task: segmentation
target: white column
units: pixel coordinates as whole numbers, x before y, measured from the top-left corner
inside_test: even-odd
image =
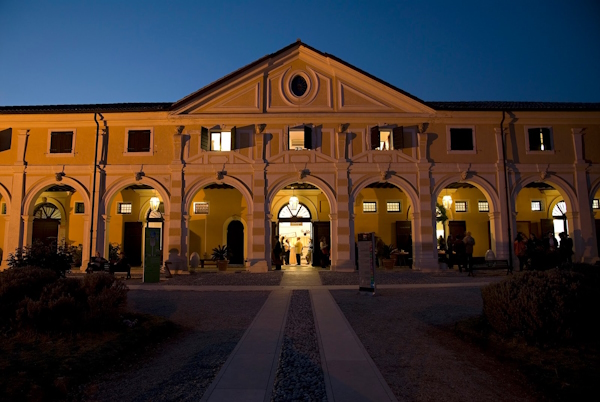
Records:
[[[32,241],[32,235],[33,223],[34,219],[32,216],[26,215],[22,215],[23,225],[23,246],[31,245]]]
[[[90,218],[89,214],[84,216],[83,228],[82,251],[82,261],[80,269],[81,271],[85,271],[86,268],[89,261],[90,245],[89,246],[90,230]]]

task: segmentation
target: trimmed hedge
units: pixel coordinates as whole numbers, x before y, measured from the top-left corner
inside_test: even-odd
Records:
[[[571,270],[554,269],[546,271],[532,271],[517,275],[498,283],[486,286],[482,290],[484,316],[494,331],[504,336],[523,336],[528,342],[545,344],[592,336],[596,333],[593,309],[600,304],[599,279],[600,268],[580,265]]]

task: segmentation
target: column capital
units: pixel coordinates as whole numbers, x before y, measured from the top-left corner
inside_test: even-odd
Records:
[[[111,216],[109,215],[103,214],[102,217],[105,223],[109,223],[111,218]]]
[[[497,211],[493,212],[489,212],[488,215],[490,221],[494,220],[498,220],[501,219],[501,212]]]
[[[21,136],[27,136],[29,135],[29,131],[31,130],[28,129],[18,129],[20,130],[16,130],[18,131],[18,135]]]
[[[21,215],[21,217],[24,223],[30,223],[28,222],[33,221],[34,217],[29,215]]]
[[[586,130],[585,128],[571,128],[571,131],[573,135],[584,135]]]
[[[338,219],[338,218],[337,214],[330,214],[328,215],[331,221],[334,221]]]

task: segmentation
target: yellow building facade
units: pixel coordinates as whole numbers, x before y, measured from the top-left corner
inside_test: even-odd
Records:
[[[414,269],[438,269],[436,238],[470,230],[476,240],[474,256],[482,256],[491,248],[499,259],[508,259],[516,232],[541,234],[564,229],[574,241],[575,260],[592,262],[598,259],[597,231],[600,214],[600,104],[509,102],[425,102],[313,47],[297,42],[242,68],[176,102],[165,103],[0,107],[0,244],[3,268],[9,253],[36,240],[61,242],[82,247],[82,267],[96,250],[107,256],[111,243],[125,249],[133,265],[143,264],[142,245],[145,227],[160,227],[163,258],[184,272],[193,253],[205,258],[215,246],[227,243],[234,252],[231,263],[258,272],[271,269],[271,253],[276,237],[300,238],[305,246],[324,237],[331,246],[331,265],[333,270],[352,270],[355,266],[355,241],[359,232],[375,232],[383,241],[411,251]],[[445,224],[436,222],[437,207],[446,195],[452,199]],[[291,196],[298,197],[298,209],[288,209]],[[155,196],[161,202],[157,212],[149,206]]]

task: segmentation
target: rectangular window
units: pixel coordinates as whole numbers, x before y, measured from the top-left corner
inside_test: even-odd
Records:
[[[529,151],[551,151],[553,150],[551,134],[551,127],[537,127],[533,128],[527,128],[528,137]]]
[[[73,151],[73,131],[53,131],[50,135],[50,145],[49,154],[71,154]]]
[[[377,206],[376,202],[368,201],[364,201],[363,204],[363,213],[373,213],[377,212]]]
[[[541,201],[531,201],[531,210],[534,211],[542,211],[542,205]]]
[[[131,214],[132,212],[132,204],[130,203],[118,203],[117,208],[117,214]]]
[[[231,151],[231,140],[232,136],[231,132],[223,131],[221,132],[211,132],[211,146],[210,151]]]
[[[288,132],[289,138],[289,143],[288,145],[290,150],[300,150],[311,149],[313,148],[312,143],[313,143],[312,134],[312,127],[306,126],[299,126],[301,127],[290,128]]]
[[[401,212],[401,203],[398,201],[388,201],[387,204],[387,212]]]
[[[402,126],[391,128],[381,128],[378,126],[371,127],[371,149],[384,151],[389,150],[399,150],[404,148],[404,135]]]
[[[194,210],[194,214],[201,215],[208,215],[209,213],[209,203],[207,202],[194,202],[193,204]]]
[[[467,202],[465,201],[456,201],[455,204],[455,212],[467,212]]]
[[[450,128],[450,151],[474,151],[474,137],[472,128]]]
[[[592,206],[592,208],[596,210],[600,209],[600,200],[598,199],[593,199]]]
[[[84,214],[85,212],[84,203],[82,202],[75,202],[75,206],[74,210],[75,214]]]
[[[7,213],[7,205],[6,203],[2,203],[1,205],[0,212],[1,214],[6,215]]]
[[[478,201],[478,208],[479,212],[489,212],[489,203],[486,201]]]
[[[136,153],[151,152],[151,130],[147,129],[141,130],[129,130],[128,133],[127,152],[132,153]]]

